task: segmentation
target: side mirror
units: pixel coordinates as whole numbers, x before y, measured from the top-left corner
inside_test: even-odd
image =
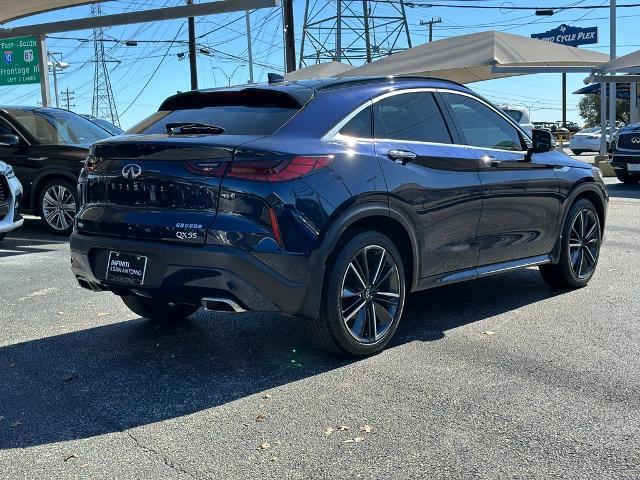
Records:
[[[548,130],[538,129],[534,129],[532,133],[532,142],[533,144],[532,149],[532,153],[543,153],[551,151],[555,149],[556,143],[553,134]]]
[[[0,134],[0,146],[16,146],[20,144],[20,140],[18,136],[13,134]]]

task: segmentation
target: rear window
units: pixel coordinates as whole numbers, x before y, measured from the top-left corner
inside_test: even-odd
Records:
[[[212,125],[224,128],[226,134],[239,135],[268,135],[274,133],[296,114],[311,97],[312,90],[307,89],[302,96],[297,92],[291,94],[271,89],[255,88],[244,88],[240,90],[194,91],[176,95],[165,100],[156,113],[130,129],[127,133],[157,134],[166,132],[166,123],[191,122]]]
[[[229,105],[191,109],[186,109],[158,112],[139,124],[130,129],[128,133],[155,134],[166,133],[166,124],[176,122],[195,122],[213,125],[224,128],[226,134],[259,135],[268,135],[273,133],[288,121],[298,110],[297,108],[267,107],[259,107],[235,105]]]

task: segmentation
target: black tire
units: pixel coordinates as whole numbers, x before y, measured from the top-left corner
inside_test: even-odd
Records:
[[[571,208],[563,226],[561,242],[560,259],[558,264],[543,265],[539,267],[542,278],[553,287],[562,288],[581,288],[587,285],[595,272],[599,258],[602,235],[600,220],[593,204],[588,199],[579,199]],[[588,216],[581,233],[576,223],[581,221],[577,215]],[[596,240],[585,240],[593,225],[594,230],[589,237]],[[576,264],[581,273],[576,272]],[[583,265],[588,267],[582,272]],[[589,253],[584,249],[589,248]],[[581,237],[576,241],[576,237]]]
[[[155,321],[165,323],[175,322],[185,319],[197,311],[200,307],[193,305],[171,305],[149,298],[143,297],[136,295],[120,295],[122,301],[131,311],[140,316]]]
[[[373,231],[367,231],[357,235],[338,250],[327,272],[323,290],[319,318],[307,320],[309,334],[318,346],[329,353],[345,356],[365,356],[374,354],[382,350],[393,336],[401,318],[405,297],[406,284],[402,258],[392,241],[381,233]],[[358,282],[363,285],[348,291],[347,282]],[[360,273],[354,273],[350,266],[353,261]],[[353,326],[349,326],[349,322],[353,322]],[[357,288],[362,290],[356,293]],[[358,334],[352,332],[359,330]],[[361,338],[355,338],[359,334]]]
[[[73,226],[73,220],[78,208],[78,200],[77,185],[67,179],[62,177],[58,177],[46,183],[40,190],[38,197],[38,212],[41,216],[41,220],[48,230],[54,234],[68,236],[72,232]],[[51,195],[52,191],[61,191],[61,199]],[[51,207],[59,200],[59,208]]]
[[[640,180],[640,176],[632,176],[625,170],[615,170],[615,174],[619,181],[629,184],[635,184],[639,182]]]

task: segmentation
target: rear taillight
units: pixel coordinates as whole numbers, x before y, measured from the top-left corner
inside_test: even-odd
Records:
[[[224,162],[187,162],[186,167],[188,171],[194,174],[208,176],[218,177],[222,175],[227,167],[228,164]]]
[[[96,156],[89,155],[86,159],[83,166],[82,171],[83,172],[85,173],[92,172],[100,162],[100,161],[99,157],[94,157]]]
[[[231,178],[265,182],[283,182],[299,178],[316,170],[327,167],[333,160],[333,155],[325,156],[298,156],[286,159],[235,161],[231,164],[208,162],[190,162],[186,164],[189,171],[196,174],[211,176],[224,176]]]

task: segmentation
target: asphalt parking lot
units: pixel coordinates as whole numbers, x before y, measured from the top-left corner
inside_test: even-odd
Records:
[[[596,276],[588,287],[577,291],[551,290],[532,269],[411,295],[396,337],[384,353],[356,361],[328,358],[311,346],[299,319],[260,314],[226,315],[200,312],[178,326],[159,326],[134,316],[114,295],[80,290],[70,273],[67,241],[48,235],[33,218],[0,245],[0,476],[4,479],[64,478],[125,479],[371,478],[376,479],[441,478],[640,478],[640,248],[640,187],[624,186],[613,179],[606,239]]]

